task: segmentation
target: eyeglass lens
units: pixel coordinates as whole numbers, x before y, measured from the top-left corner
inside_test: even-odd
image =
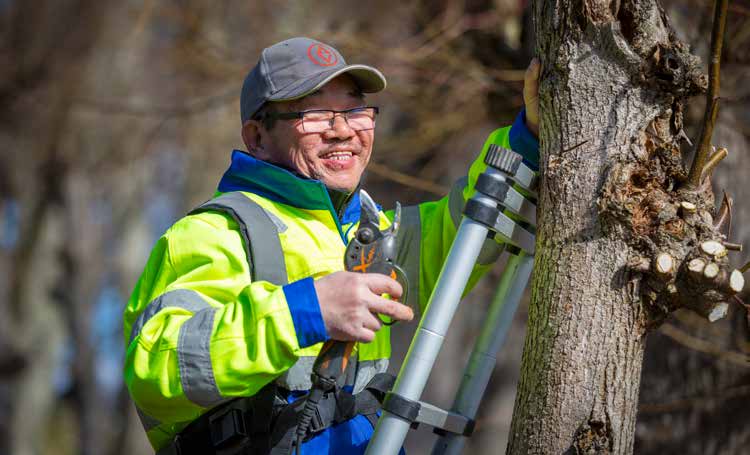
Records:
[[[360,131],[373,129],[375,125],[375,113],[373,108],[367,108],[343,112],[344,113],[335,113],[332,111],[320,111],[306,112],[303,117],[302,121],[304,132],[311,133],[322,132],[332,128],[336,115],[341,115],[345,120],[350,128],[356,131]]]

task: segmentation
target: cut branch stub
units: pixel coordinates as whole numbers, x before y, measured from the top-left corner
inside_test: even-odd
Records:
[[[702,242],[701,249],[703,252],[716,258],[724,257],[727,253],[727,249],[721,242],[713,240]]]
[[[684,214],[691,214],[696,212],[697,208],[695,204],[688,201],[682,201],[680,204],[681,209]]]
[[[700,258],[696,258],[691,260],[688,264],[688,269],[694,277],[701,277],[706,266],[706,261]]]
[[[729,306],[727,302],[718,302],[699,300],[689,306],[690,309],[704,317],[710,322],[714,322],[726,316]]]
[[[712,280],[716,278],[719,274],[720,268],[718,264],[711,262],[706,265],[703,271],[703,273],[704,277],[710,280]]]
[[[733,270],[729,277],[729,281],[728,286],[730,291],[734,293],[740,293],[744,289],[745,281],[743,274],[738,270]]]
[[[720,302],[715,304],[709,313],[708,312],[707,318],[710,322],[714,322],[725,317],[727,313],[728,308],[728,304],[725,302]]]
[[[654,260],[654,269],[656,273],[659,277],[663,279],[667,279],[671,277],[674,273],[675,267],[675,262],[673,257],[669,253],[663,252],[657,255]]]

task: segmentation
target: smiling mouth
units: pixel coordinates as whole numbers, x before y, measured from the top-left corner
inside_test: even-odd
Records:
[[[341,160],[342,161],[352,158],[353,153],[349,151],[336,151],[334,152],[330,152],[320,156],[321,159]]]

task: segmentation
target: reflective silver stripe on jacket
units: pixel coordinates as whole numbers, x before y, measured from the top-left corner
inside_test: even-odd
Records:
[[[216,308],[210,307],[197,312],[180,327],[178,338],[177,353],[181,384],[186,397],[192,402],[203,407],[212,407],[224,401],[218,388],[213,371],[210,349],[210,344]]]
[[[195,290],[177,289],[163,294],[149,304],[137,319],[131,331],[131,342],[140,332],[147,322],[165,308],[176,307],[192,312],[192,316],[179,327],[177,355],[181,383],[185,394],[188,399],[199,406],[206,407],[212,406],[221,402],[223,398],[220,394],[213,373],[210,352],[210,342],[216,309],[206,302]],[[142,422],[146,428],[147,422],[142,418]],[[138,414],[144,417],[143,411]]]
[[[462,220],[462,212],[465,205],[465,201],[463,197],[463,191],[468,182],[468,177],[463,177],[454,184],[449,194],[449,212],[457,230]],[[493,239],[487,239],[483,244],[477,260],[477,264],[486,265],[494,263],[498,258],[504,249],[504,245],[499,243]]]
[[[252,281],[266,281],[279,285],[286,285],[288,281],[283,251],[279,239],[279,233],[286,231],[287,227],[278,217],[263,208],[253,200],[239,192],[228,192],[203,204],[190,213],[194,213],[206,210],[212,210],[226,213],[237,222],[246,252],[251,277]]]
[[[338,385],[341,387],[348,385],[352,386],[355,393],[361,391],[374,375],[386,371],[388,366],[389,359],[382,359],[366,361],[358,361],[357,357],[353,356],[350,360],[350,364],[345,377],[339,378]],[[276,379],[276,384],[282,388],[291,391],[301,391],[308,390],[312,387],[311,378],[312,367],[316,359],[315,356],[307,356],[299,358],[295,364],[283,374]]]
[[[358,364],[357,372],[352,393],[358,393],[364,389],[364,388],[375,375],[379,373],[383,373],[387,371],[389,363],[389,359],[376,359],[378,360],[360,361]]]
[[[209,307],[209,305],[196,291],[185,289],[176,289],[163,294],[158,297],[148,304],[144,310],[138,317],[132,327],[130,337],[131,343],[141,331],[147,322],[163,309],[169,307],[178,307],[194,313],[202,309]]]

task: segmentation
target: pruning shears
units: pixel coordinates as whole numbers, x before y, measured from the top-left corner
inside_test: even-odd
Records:
[[[402,301],[407,301],[408,281],[405,272],[395,262],[398,254],[396,237],[400,226],[401,206],[397,204],[392,225],[384,230],[380,230],[380,215],[378,207],[365,190],[359,191],[361,209],[358,229],[346,248],[344,260],[345,270],[357,273],[381,273],[398,281],[403,287]],[[335,389],[338,379],[345,375],[355,343],[354,341],[328,340],[322,347],[312,368],[312,389],[306,398],[307,402],[297,429],[297,439],[296,446],[298,451],[305,436],[316,405],[325,393]],[[384,321],[378,316],[384,325],[392,325],[397,321]]]
[[[401,205],[397,203],[393,221],[390,227],[383,231],[379,229],[380,221],[379,208],[365,190],[360,190],[360,203],[361,209],[359,225],[354,237],[349,243],[345,253],[344,264],[347,271],[362,273],[380,273],[390,277],[400,283],[403,289],[402,301],[407,301],[408,281],[405,273],[396,262],[398,252],[396,238],[401,220]],[[395,321],[384,321],[380,320],[386,325],[392,325]]]
[[[397,236],[400,225],[401,211],[401,205],[397,203],[393,221],[390,227],[384,230],[380,230],[380,215],[378,207],[366,191],[359,191],[361,209],[358,229],[346,248],[344,260],[344,266],[347,271],[358,273],[380,273],[388,276],[398,281],[402,286],[403,290],[402,301],[406,301],[408,290],[408,282],[406,274],[396,262],[397,252]],[[324,344],[319,353],[313,368],[313,381],[317,377],[324,377],[336,379],[345,373],[348,363],[348,359],[354,347],[354,342],[330,340]],[[386,321],[380,320],[386,326],[392,325],[397,321]]]

